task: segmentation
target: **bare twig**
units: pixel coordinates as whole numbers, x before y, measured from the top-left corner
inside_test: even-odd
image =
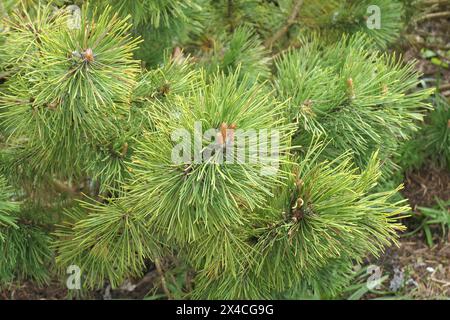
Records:
[[[427,20],[443,18],[450,17],[450,11],[443,11],[445,12],[440,12],[427,14],[418,18],[417,18],[415,22],[421,22]]]
[[[428,6],[433,5],[446,5],[448,4],[448,0],[426,0],[422,2],[422,5]]]
[[[450,89],[450,83],[445,83],[447,84],[444,84],[440,86],[439,87],[439,91],[443,91],[448,90]]]
[[[450,282],[434,278],[435,277],[430,277],[431,280],[437,282],[444,285],[443,286],[443,287],[450,286]]]
[[[275,42],[284,35],[295,22],[297,17],[298,17],[303,0],[297,0],[294,5],[291,14],[288,18],[285,25],[281,27],[278,31],[274,33],[272,37],[268,38],[264,43],[264,44],[267,48],[271,48],[274,42]]]

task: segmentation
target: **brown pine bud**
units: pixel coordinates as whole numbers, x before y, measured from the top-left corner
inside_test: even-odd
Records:
[[[94,59],[94,54],[91,48],[88,48],[83,54],[84,60],[91,63],[92,62],[96,59]]]
[[[347,81],[348,89],[349,87],[349,92],[351,99],[354,99],[356,96],[355,95],[353,79],[351,78],[350,77]]]
[[[221,124],[220,128],[220,132],[222,136],[222,144],[226,141],[227,133],[227,122],[226,124],[225,122]]]
[[[237,127],[238,126],[234,123],[232,123],[229,127],[227,131],[227,143],[233,144],[232,143],[234,142],[234,131]]]

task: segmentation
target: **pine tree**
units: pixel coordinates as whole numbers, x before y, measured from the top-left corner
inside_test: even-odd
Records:
[[[369,253],[378,256],[385,246],[396,243],[397,231],[404,229],[398,221],[410,210],[404,202],[392,200],[400,187],[379,192],[378,187],[384,173],[393,169],[399,144],[410,136],[422,118],[429,90],[415,91],[418,76],[412,64],[379,50],[395,40],[404,23],[399,18],[404,6],[398,1],[374,1],[384,9],[387,28],[367,31],[364,27],[367,4],[355,1],[242,0],[214,1],[100,1],[89,3],[78,0],[80,24],[67,23],[77,17],[65,1],[8,1],[0,42],[0,71],[4,80],[0,87],[0,127],[2,135],[0,202],[0,252],[3,258],[0,268],[0,284],[30,277],[41,283],[53,276],[63,278],[68,265],[80,266],[84,289],[101,288],[106,281],[115,288],[129,278],[141,276],[150,260],[159,266],[165,257],[176,257],[195,272],[194,287],[185,297],[198,298],[271,298],[304,292],[331,298],[343,288],[354,263],[359,262]],[[258,130],[279,140],[242,138],[256,149],[232,143],[240,130]],[[245,156],[241,162],[223,161],[231,150]],[[256,163],[249,160],[260,150],[270,150],[277,141],[276,153],[259,153]],[[331,24],[336,27],[331,33],[325,32]],[[180,133],[195,138],[186,141]]]

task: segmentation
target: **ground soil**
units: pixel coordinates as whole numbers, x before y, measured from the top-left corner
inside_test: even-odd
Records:
[[[403,191],[404,196],[407,198],[409,203],[413,210],[416,210],[418,206],[428,207],[429,206],[433,206],[436,202],[436,198],[445,200],[446,199],[450,199],[450,171],[437,167],[431,164],[424,167],[419,170],[408,172],[405,179],[405,187]]]
[[[390,274],[384,286],[385,291],[390,291],[390,295],[411,299],[450,299],[450,234],[443,238],[440,229],[436,228],[433,231],[433,239],[434,245],[430,248],[426,243],[423,230],[411,236],[401,236],[399,246],[390,247],[380,259],[370,259],[369,263],[382,267],[383,274]],[[403,194],[413,209],[412,217],[403,222],[409,229],[405,234],[419,226],[417,222],[420,217],[420,211],[417,207],[428,207],[436,205],[436,198],[444,200],[450,200],[450,171],[428,164],[424,168],[407,173],[405,179],[405,187]],[[401,274],[403,278],[402,283],[394,293],[390,287],[396,274]],[[365,298],[374,298],[380,296],[369,294]]]

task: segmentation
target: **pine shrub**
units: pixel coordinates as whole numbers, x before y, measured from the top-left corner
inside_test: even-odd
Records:
[[[412,63],[405,63],[397,56],[380,51],[397,39],[403,26],[401,1],[370,1],[382,8],[385,28],[374,30],[365,28],[368,2],[348,1],[249,0],[217,1],[198,0],[180,1],[101,1],[74,1],[80,9],[65,1],[6,1],[0,37],[0,129],[2,134],[0,196],[0,285],[27,278],[43,283],[54,277],[64,282],[68,266],[77,265],[81,271],[83,289],[97,289],[109,283],[114,289],[130,278],[143,276],[150,264],[174,257],[195,274],[192,290],[186,290],[186,298],[271,298],[313,293],[322,297],[333,297],[345,286],[355,262],[360,262],[368,254],[379,256],[387,245],[396,244],[397,232],[404,229],[398,220],[410,211],[406,204],[393,198],[401,186],[379,192],[378,185],[396,166],[398,146],[412,135],[423,115],[430,90],[416,90],[419,76]],[[265,132],[273,140],[244,138],[253,148],[232,143],[239,130]],[[244,156],[243,161],[223,161],[231,148]],[[194,139],[185,141],[180,132]],[[258,153],[257,162],[249,160]]]

